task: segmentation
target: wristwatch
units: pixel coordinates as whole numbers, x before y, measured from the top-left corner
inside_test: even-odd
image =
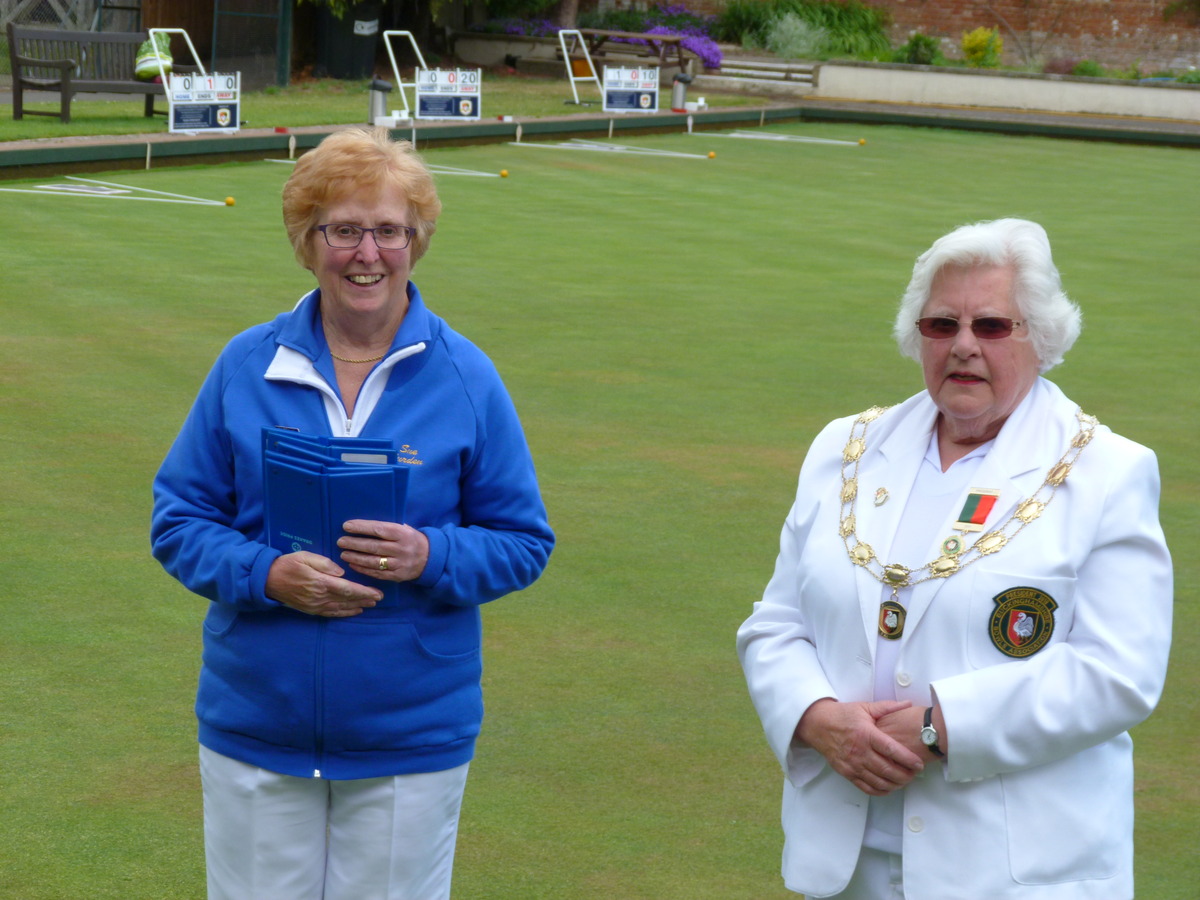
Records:
[[[933,753],[939,757],[944,757],[944,754],[938,745],[939,736],[932,724],[932,706],[925,709],[923,726],[920,732],[920,738],[923,744]]]

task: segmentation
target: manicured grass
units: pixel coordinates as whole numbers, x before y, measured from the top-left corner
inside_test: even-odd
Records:
[[[1200,723],[1193,686],[1200,675],[1197,434],[1194,212],[1200,205],[1194,151],[886,127],[795,125],[780,130],[867,145],[779,144],[682,135],[632,137],[621,142],[717,158],[647,157],[496,145],[430,151],[431,163],[510,174],[508,179],[440,177],[445,212],[431,249],[414,276],[431,306],[493,356],[522,414],[560,544],[542,581],[485,610],[487,718],[468,789],[456,873],[456,896],[473,900],[781,900],[778,771],[762,737],[733,652],[733,633],[767,582],[805,446],[827,419],[915,393],[921,374],[890,342],[891,315],[918,252],[957,223],[1015,213],[1047,225],[1068,290],[1084,306],[1085,334],[1052,378],[1101,421],[1158,451],[1164,486],[1162,516],[1177,564],[1177,621],[1171,675],[1159,712],[1137,730],[1139,898],[1193,900],[1200,796],[1193,770]],[[97,175],[104,180],[215,199],[236,196],[234,208],[0,193],[0,213],[13,227],[0,247],[4,275],[0,415],[0,568],[9,610],[0,655],[0,885],[20,898],[202,898],[203,876],[192,703],[204,604],[169,579],[148,556],[149,482],[214,356],[233,333],[290,307],[312,278],[296,266],[280,225],[279,192],[289,167],[263,163]]]
[[[369,80],[312,79],[284,88],[273,88],[243,94],[240,117],[245,128],[297,127],[365,123],[369,107]],[[96,95],[81,94],[72,102],[70,123],[43,116],[28,115],[18,122],[11,119],[11,110],[0,110],[0,141],[39,139],[70,136],[162,133],[169,130],[164,116],[146,118],[142,114],[143,97],[131,95],[129,99],[109,100],[95,99]],[[541,118],[601,111],[600,94],[594,85],[578,84],[579,100],[595,102],[590,106],[574,105],[571,88],[565,77],[504,76],[484,71],[481,95],[481,116],[491,118],[505,114],[520,118]],[[764,98],[750,94],[707,94],[706,99],[711,107],[733,107],[761,104]],[[26,104],[26,110],[59,111],[58,101]],[[660,91],[660,109],[670,106],[670,84]],[[403,109],[402,101],[393,92],[389,108]],[[411,88],[406,89],[409,105],[416,103]],[[167,101],[162,97],[156,107],[165,111]]]

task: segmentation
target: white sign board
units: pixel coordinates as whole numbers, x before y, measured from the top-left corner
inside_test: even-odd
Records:
[[[481,70],[463,70],[420,69],[416,74],[416,118],[421,119],[442,119],[479,120],[481,113]]]
[[[603,90],[604,100],[603,110],[607,112],[658,112],[659,77],[659,70],[654,67],[615,67],[605,66]]]
[[[167,92],[169,112],[169,132],[174,133],[235,133],[239,130],[240,72],[232,74],[169,74]]]

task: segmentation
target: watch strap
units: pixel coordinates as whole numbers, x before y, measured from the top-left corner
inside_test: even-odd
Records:
[[[932,719],[933,707],[926,707],[924,715],[922,733],[922,741],[928,748],[933,753],[939,757],[944,757],[944,753],[938,745],[939,736],[932,723]],[[927,735],[932,737],[932,741],[928,740]]]

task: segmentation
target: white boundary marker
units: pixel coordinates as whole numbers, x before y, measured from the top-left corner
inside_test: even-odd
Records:
[[[554,143],[547,143],[509,142],[512,146],[535,147],[551,149],[581,150],[611,152],[636,155],[663,156],[667,157],[697,159],[709,159],[706,155],[663,150],[616,144],[612,144],[582,139],[572,139],[566,142]]]
[[[467,169],[435,165],[426,163],[426,165],[430,172],[434,174],[471,176],[478,177],[502,177],[497,173],[485,172]]]
[[[704,132],[705,137],[717,137],[803,143],[813,143],[852,146],[860,146],[860,142],[809,137],[765,132],[736,131],[726,134],[711,132]]]
[[[426,163],[426,167],[432,174],[453,175],[458,175],[480,177],[502,177],[497,173],[486,172],[474,170],[443,166]],[[297,160],[285,159],[268,158],[263,161],[269,162],[289,164],[294,165]]]
[[[73,194],[98,195],[119,194],[129,194],[130,190],[93,185],[56,183],[58,184],[43,184],[36,187],[36,191],[49,191]]]
[[[227,205],[224,201],[210,200],[166,192],[67,175],[66,179],[143,194],[155,194],[160,196],[136,196],[115,192],[100,192],[84,190],[72,190],[48,185],[40,189],[28,189],[0,188],[0,191],[33,194],[40,194],[44,196],[83,196],[110,199],[136,200],[156,202],[167,202],[194,205],[217,206],[223,207]]]

